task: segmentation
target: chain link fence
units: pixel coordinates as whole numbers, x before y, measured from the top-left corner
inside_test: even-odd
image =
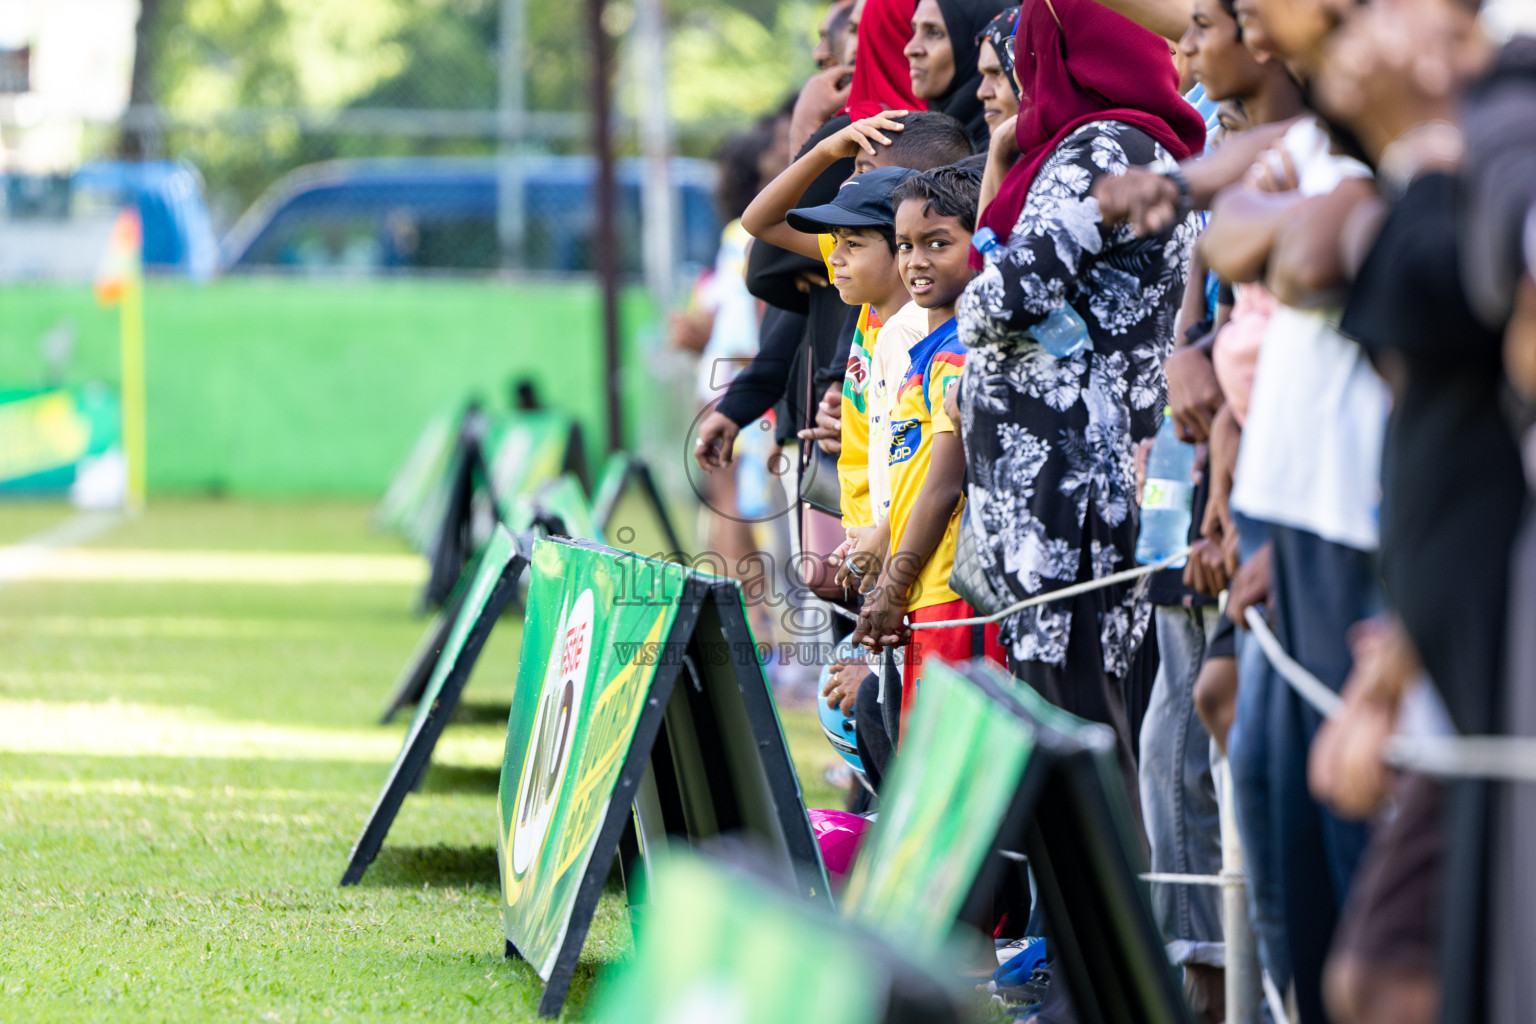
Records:
[[[479,273],[508,269],[531,273],[574,274],[593,270],[595,162],[588,156],[590,123],[581,113],[533,113],[513,122],[494,111],[363,109],[320,112],[236,108],[193,118],[152,107],[133,107],[116,123],[9,126],[0,117],[0,142],[29,134],[71,134],[83,160],[73,167],[37,173],[10,161],[3,196],[6,231],[0,233],[0,274],[29,276],[14,264],[31,260],[36,277],[75,276],[117,207],[137,201],[146,222],[146,254],[152,267],[189,270],[197,252],[216,247],[219,271],[306,274]],[[710,264],[720,230],[713,203],[714,169],[706,159],[679,156],[670,162],[675,250],[682,274]],[[648,170],[635,154],[635,125],[615,125],[621,156],[617,167],[620,265],[626,276],[640,275],[642,262],[642,180]],[[688,125],[677,149],[709,153],[736,125],[722,121]],[[139,166],[115,158],[130,132],[149,161]]]

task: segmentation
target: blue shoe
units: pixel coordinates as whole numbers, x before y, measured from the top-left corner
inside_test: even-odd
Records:
[[[997,950],[1000,965],[992,976],[999,988],[1018,986],[1028,982],[1037,967],[1043,965],[1046,959],[1046,940],[1042,937],[1024,937]]]

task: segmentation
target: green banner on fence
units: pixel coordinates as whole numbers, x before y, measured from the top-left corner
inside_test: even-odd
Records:
[[[593,523],[612,547],[676,561],[687,553],[647,464],[641,458],[622,452],[610,454],[594,489],[591,506]]]
[[[854,920],[921,959],[938,954],[960,923],[988,930],[998,911],[1029,913],[1021,867],[1025,856],[1053,944],[1053,957],[1081,1020],[1112,1024],[1187,1024],[1189,1017],[1150,913],[1146,890],[1136,873],[1144,869],[1138,825],[1125,794],[1112,730],[1070,715],[994,665],[980,662],[954,666],[925,663],[924,680],[896,766],[882,793],[881,813],[866,839],[844,893],[844,910]]]
[[[634,657],[635,650],[657,650],[668,639],[688,573],[683,567],[587,548],[542,542],[534,550],[517,685],[510,713],[500,795],[499,853],[504,896],[503,914],[507,940],[548,981],[619,772],[624,765],[660,659]]]
[[[85,387],[0,390],[0,492],[45,493],[67,493],[95,461],[121,443],[120,406],[117,392],[103,385],[89,385]]]

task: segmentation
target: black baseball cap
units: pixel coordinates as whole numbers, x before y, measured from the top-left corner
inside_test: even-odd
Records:
[[[888,166],[867,171],[844,182],[833,201],[822,205],[791,210],[786,215],[786,222],[795,230],[815,234],[828,233],[834,228],[894,227],[894,209],[891,198],[898,185],[919,172],[908,168]]]

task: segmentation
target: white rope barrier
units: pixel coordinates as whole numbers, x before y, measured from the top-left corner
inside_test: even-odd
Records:
[[[990,615],[961,619],[911,624],[910,629],[917,630],[983,625],[999,622],[1028,608],[1098,590],[1116,584],[1130,582],[1169,567],[1189,554],[1190,548],[1186,547],[1158,561],[1030,597]]]
[[[1401,770],[1450,779],[1488,779],[1507,782],[1536,783],[1536,739],[1528,737],[1497,736],[1395,736],[1388,739],[1383,756],[1385,762]]]
[[[1447,779],[1477,779],[1536,784],[1536,738],[1512,736],[1397,735],[1389,738],[1383,751],[1383,761],[1395,769]],[[1342,699],[1285,652],[1256,608],[1249,607],[1243,617],[1269,661],[1292,688],[1318,712],[1329,718],[1336,717],[1342,709]]]
[[[1187,885],[1218,887],[1230,886],[1240,888],[1247,884],[1247,876],[1239,872],[1208,875],[1148,872],[1139,876],[1142,880],[1156,884]]]
[[[1244,619],[1270,663],[1298,694],[1320,714],[1327,718],[1336,718],[1343,708],[1341,697],[1288,655],[1275,637],[1257,608],[1251,606],[1244,611]]]
[[[1187,557],[1191,549],[1185,547],[1155,562],[1032,596],[989,615],[960,619],[908,624],[912,631],[993,624],[1029,608],[1095,591],[1109,586],[1133,581],[1169,567],[1175,562]],[[819,598],[814,600],[833,612],[854,622],[859,618],[858,614]]]

